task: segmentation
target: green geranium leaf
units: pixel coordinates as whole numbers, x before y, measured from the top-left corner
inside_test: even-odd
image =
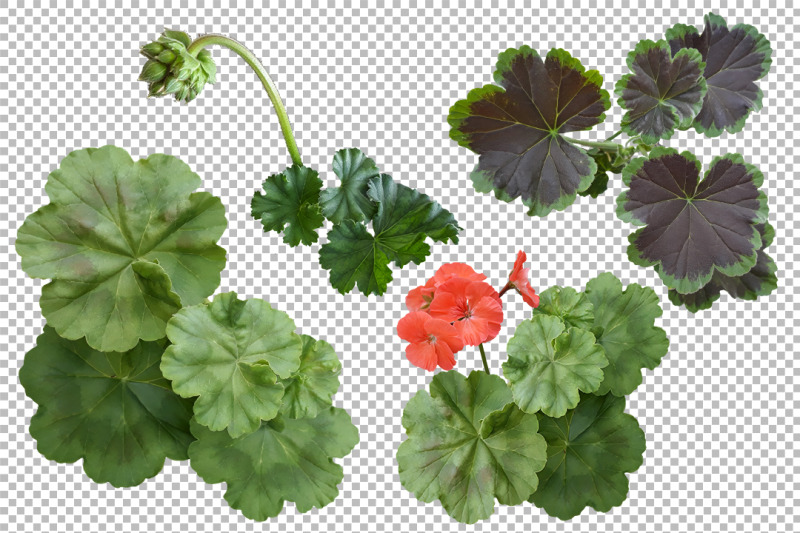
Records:
[[[302,348],[301,338],[296,334],[294,322],[283,312],[273,309],[266,301],[258,299],[238,300],[234,292],[218,294],[212,302],[182,309],[168,323],[167,334],[172,345],[165,351],[161,367],[164,376],[171,380],[174,391],[184,397],[198,397],[194,405],[195,420],[215,431],[227,429],[232,438],[256,430],[262,421],[274,418],[278,413],[284,393],[284,386],[277,378],[288,378],[299,368]]]
[[[225,251],[216,244],[227,224],[220,200],[205,192],[193,192],[201,183],[200,178],[177,158],[159,154],[134,162],[124,150],[111,146],[73,151],[48,178],[46,190],[51,202],[28,217],[18,232],[16,246],[23,268],[30,277],[53,279],[43,289],[40,305],[47,322],[63,337],[74,340],[85,337],[88,344],[97,350],[123,352],[130,350],[141,340],[156,340],[164,337],[167,322],[180,306],[197,304],[217,288],[225,261]]]
[[[694,293],[682,294],[670,288],[669,297],[674,305],[683,305],[691,312],[707,309],[720,297],[722,290],[727,291],[732,297],[748,300],[754,300],[763,295],[768,295],[777,288],[777,267],[773,259],[764,250],[772,244],[775,232],[773,227],[767,223],[755,225],[761,236],[762,245],[757,254],[756,264],[746,273],[740,276],[731,277],[715,272],[709,283]]]
[[[610,391],[617,396],[629,395],[642,383],[642,368],[655,369],[668,350],[669,342],[664,330],[654,325],[655,319],[661,316],[662,312],[657,295],[651,288],[632,283],[623,291],[621,282],[611,273],[604,273],[588,283],[585,292],[587,298],[592,302],[594,309],[594,329],[600,332],[597,342],[604,348],[609,364],[604,370],[604,379],[596,393],[604,394]]]
[[[624,75],[617,83],[615,89],[619,105],[628,111],[622,119],[622,130],[632,136],[640,135],[645,143],[652,144],[671,137],[676,129],[688,129],[701,108],[707,88],[703,72],[706,66],[699,51],[692,49],[682,49],[673,57],[666,41],[641,40],[628,55],[627,63],[632,73]]]
[[[543,314],[557,317],[562,320],[566,328],[577,328],[589,331],[594,325],[594,315],[592,302],[585,295],[569,287],[564,288],[555,286],[547,289],[541,293],[539,306],[533,310],[533,315]]]
[[[368,197],[378,205],[377,212],[372,220],[374,235],[362,224],[347,219],[334,227],[328,235],[329,242],[320,248],[320,265],[330,271],[331,285],[343,294],[349,292],[357,284],[360,291],[365,294],[383,294],[392,278],[391,270],[388,265],[392,260],[399,268],[411,262],[421,264],[430,252],[430,246],[425,242],[426,236],[435,241],[457,243],[459,227],[451,214],[427,196],[393,181],[390,176],[383,174],[369,181]]]
[[[479,192],[494,190],[499,199],[508,201],[521,196],[531,215],[543,216],[554,210],[562,210],[575,201],[576,194],[587,189],[593,181],[597,169],[595,161],[584,151],[561,134],[590,129],[604,120],[606,111],[610,106],[609,95],[602,87],[602,78],[596,70],[586,71],[579,61],[564,50],[552,49],[543,60],[536,51],[526,45],[516,49],[509,49],[499,55],[494,77],[496,84],[471,90],[466,100],[457,101],[450,110],[448,121],[451,127],[450,136],[461,145],[481,155],[472,177]]]
[[[316,171],[304,166],[294,165],[280,174],[270,176],[263,184],[264,194],[256,192],[251,203],[251,213],[254,218],[260,219],[266,231],[284,232],[284,242],[295,247],[301,243],[308,245],[315,243],[318,239],[317,229],[324,225],[324,219],[319,206],[322,183]]]
[[[540,410],[549,416],[560,417],[579,403],[579,391],[588,392],[596,391],[603,380],[603,369],[608,363],[602,347],[596,343],[593,333],[575,328],[565,329],[564,323],[557,317],[538,314],[531,319],[520,323],[508,345],[508,359],[503,365],[503,372],[510,384],[514,400],[524,412],[534,413]]]
[[[617,214],[621,219],[646,226],[629,236],[628,256],[635,264],[654,267],[667,286],[683,294],[695,292],[710,281],[715,271],[733,277],[744,275],[755,265],[762,242],[756,225],[766,221],[768,208],[765,194],[759,190],[764,178],[757,168],[744,162],[739,154],[730,154],[715,158],[701,181],[700,164],[690,152],[679,153],[672,149],[655,147],[646,158],[636,158],[623,170],[623,182],[630,187],[617,198]]]
[[[421,390],[408,402],[403,415],[403,423],[409,438],[399,446],[397,457],[402,485],[424,503],[439,499],[450,516],[463,523],[473,523],[493,514],[495,498],[503,505],[517,505],[529,497],[537,487],[537,473],[546,462],[544,439],[538,434],[537,416],[522,412],[513,404],[510,392],[502,378],[475,371],[467,378],[455,371],[438,373],[431,382],[430,393]]]
[[[769,41],[752,25],[738,24],[729,29],[725,20],[716,14],[710,13],[704,18],[705,26],[703,33],[699,34],[695,27],[679,24],[666,31],[666,37],[672,52],[676,56],[686,49],[697,49],[706,65],[703,74],[707,82],[707,91],[702,106],[693,123],[696,131],[712,137],[721,135],[724,130],[733,133],[741,131],[750,113],[761,109],[763,94],[755,82],[764,77],[770,70],[772,51]]]
[[[192,415],[192,403],[173,393],[168,382],[159,372],[159,363],[164,349],[163,342],[142,342],[126,353],[100,352],[88,346],[84,340],[68,340],[58,336],[53,328],[46,325],[43,334],[38,337],[36,347],[27,353],[19,377],[27,395],[38,404],[38,410],[31,420],[30,430],[40,452],[49,459],[62,463],[71,463],[83,459],[83,468],[87,475],[98,484],[107,482],[116,487],[135,486],[159,473],[163,467],[165,458],[183,460],[187,458],[187,449],[193,438],[189,431],[189,421]]]
[[[544,509],[550,515],[566,520],[579,514],[588,505],[598,511],[605,512],[625,501],[628,490],[628,480],[625,472],[633,472],[641,466],[645,449],[645,436],[634,417],[624,413],[625,399],[611,395],[601,396],[582,394],[580,404],[561,418],[552,418],[539,413],[540,432],[547,441],[547,463],[540,475],[540,485],[529,501]]]
[[[281,407],[281,413],[291,418],[315,417],[319,411],[331,406],[333,396],[339,388],[339,375],[341,371],[341,364],[331,345],[322,340],[316,340],[307,335],[302,335],[302,350],[299,369],[290,377],[282,381],[285,391]]]
[[[598,169],[590,186],[586,190],[578,192],[579,195],[584,197],[589,196],[593,198],[597,198],[606,191],[608,187],[609,177],[607,171],[600,170]]]
[[[197,440],[189,447],[191,466],[207,483],[227,483],[225,498],[230,506],[241,511],[247,518],[263,521],[280,513],[286,500],[295,502],[298,511],[306,512],[313,508],[321,508],[333,501],[338,495],[337,485],[343,480],[343,469],[332,459],[346,457],[358,442],[358,431],[345,410],[330,406],[313,418],[292,419],[280,417],[268,422],[262,422],[254,432],[233,439],[227,432],[214,432],[192,420],[191,430]]]
[[[368,182],[380,174],[375,162],[358,149],[344,149],[336,152],[333,162],[333,170],[342,182],[340,187],[326,189],[321,194],[320,199],[323,215],[337,225],[345,220],[362,221],[367,221],[371,220],[376,210],[376,206],[367,196]]]

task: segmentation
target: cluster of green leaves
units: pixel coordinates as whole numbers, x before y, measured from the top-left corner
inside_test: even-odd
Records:
[[[120,487],[136,486],[161,471],[166,458],[191,461],[192,468],[209,483],[227,482],[226,500],[250,519],[263,520],[280,513],[285,500],[294,501],[301,512],[331,503],[344,474],[333,458],[346,456],[358,441],[358,432],[345,411],[332,406],[332,397],[339,387],[340,362],[329,344],[296,334],[292,318],[260,299],[238,300],[234,293],[218,294],[210,303],[206,298],[218,288],[226,254],[216,243],[228,223],[220,200],[205,192],[194,192],[201,179],[177,158],[159,154],[134,162],[123,149],[110,146],[73,151],[49,177],[45,188],[51,202],[28,217],[18,232],[16,247],[24,269],[31,277],[52,279],[44,288],[40,302],[47,324],[20,370],[20,381],[38,408],[29,428],[43,456],[62,463],[83,460],[84,471],[94,481]]]
[[[667,30],[664,40],[641,40],[627,56],[628,73],[615,84],[616,101],[625,112],[619,132],[604,142],[580,141],[564,134],[592,128],[603,121],[610,106],[609,94],[602,88],[603,78],[561,49],[552,49],[544,59],[527,45],[500,53],[492,84],[476,89],[452,106],[448,118],[451,138],[481,156],[471,178],[478,192],[493,192],[503,202],[521,198],[531,215],[543,216],[572,204],[578,195],[597,197],[608,188],[609,173],[620,173],[631,190],[620,195],[618,214],[624,219],[649,226],[631,236],[630,258],[639,265],[654,265],[670,289],[670,299],[694,311],[710,307],[723,290],[746,300],[770,293],[776,287],[775,264],[764,252],[773,232],[766,222],[766,200],[760,208],[745,204],[764,178],[735,153],[714,160],[710,176],[715,177],[714,167],[733,161],[737,166],[736,174],[746,170],[751,184],[740,183],[733,177],[699,183],[695,172],[689,168],[685,177],[660,164],[668,153],[656,145],[672,137],[677,130],[693,129],[710,137],[741,131],[749,114],[762,108],[762,92],[756,83],[770,71],[772,49],[767,39],[751,25],[739,24],[729,28],[724,19],[712,13],[706,16],[703,32],[681,23]],[[630,137],[625,145],[609,142],[623,131]],[[649,154],[649,160],[634,158],[637,153]],[[747,189],[745,200],[740,193],[739,186]],[[684,153],[686,161],[694,161],[692,154]]]
[[[502,505],[517,505],[526,500],[544,509],[548,514],[566,520],[578,515],[588,506],[603,512],[621,504],[628,494],[627,473],[635,471],[642,463],[645,446],[644,433],[631,415],[624,413],[626,395],[634,391],[642,381],[642,368],[655,369],[669,348],[665,332],[653,323],[662,313],[654,290],[633,284],[626,288],[611,274],[605,273],[590,281],[582,293],[570,288],[553,287],[543,292],[532,318],[521,323],[508,344],[508,359],[502,366],[507,381],[478,370],[466,377],[454,370],[435,375],[429,391],[420,391],[406,406],[402,420],[408,436],[397,452],[401,483],[424,502],[440,500],[445,510],[459,522],[471,523],[487,518],[493,513],[495,499]]]
[[[264,193],[257,192],[252,201],[252,216],[262,221],[265,230],[282,231],[286,243],[292,246],[315,243],[318,239],[317,231],[328,218],[333,224],[327,242],[320,247],[320,265],[330,271],[331,285],[344,295],[356,286],[363,294],[383,294],[392,278],[390,262],[401,268],[411,262],[420,265],[430,253],[430,246],[425,242],[427,238],[444,243],[457,243],[459,228],[453,216],[426,195],[394,181],[389,175],[380,173],[375,162],[356,148],[337,151],[333,160],[333,171],[340,180],[339,186],[323,190],[317,171],[295,164],[281,174],[270,176],[263,184]],[[371,222],[372,232],[367,227]]]

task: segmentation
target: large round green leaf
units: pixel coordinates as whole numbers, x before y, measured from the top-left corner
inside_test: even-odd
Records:
[[[211,303],[184,308],[174,316],[167,326],[167,335],[172,343],[164,354],[161,369],[165,376],[172,381],[175,392],[185,397],[199,396],[194,405],[195,419],[215,431],[227,429],[232,437],[255,431],[263,420],[270,420],[278,414],[285,387],[276,378],[288,378],[299,367],[302,348],[301,337],[296,334],[294,322],[287,314],[272,308],[266,301],[258,299],[238,300],[234,292],[218,294]]]
[[[315,417],[319,411],[331,406],[332,402],[332,397],[337,391],[340,385],[339,378],[341,371],[341,364],[335,352],[330,344],[322,340],[316,340],[307,335],[301,335],[302,341],[302,352],[299,369],[283,382],[285,390],[280,412],[291,418]]]
[[[653,289],[635,284],[631,284],[623,291],[621,282],[611,273],[604,273],[587,283],[585,294],[594,306],[594,322],[593,329],[597,334],[599,343],[605,351],[609,364],[604,370],[604,378],[596,394],[604,394],[610,391],[615,395],[620,396],[630,394],[642,383],[642,368],[655,369],[668,350],[669,341],[664,330],[654,325],[655,319],[663,315],[658,298]]]
[[[409,437],[399,448],[397,455],[400,479],[404,487],[422,501],[429,502],[439,499],[447,513],[460,522],[471,523],[487,518],[493,513],[495,497],[501,504],[516,505],[527,499],[537,486],[537,472],[542,469],[546,460],[544,439],[538,434],[537,416],[522,412],[514,403],[506,383],[499,377],[474,370],[468,379],[454,370],[437,374],[432,380],[429,393],[423,390],[410,400],[404,411],[403,423]]]
[[[116,487],[136,486],[161,471],[166,457],[178,460],[186,460],[188,447],[193,439],[189,431],[189,421],[192,415],[192,403],[171,392],[169,382],[160,374],[159,365],[164,347],[162,342],[141,342],[133,349],[125,353],[104,353],[93,349],[83,340],[67,340],[57,335],[54,329],[45,326],[44,333],[38,337],[36,347],[27,353],[19,377],[27,395],[38,404],[38,410],[31,420],[30,433],[37,441],[38,450],[47,458],[62,463],[70,463],[83,459],[83,469],[89,477],[99,483],[107,482]]]
[[[343,480],[343,469],[331,459],[347,456],[358,442],[358,431],[345,410],[330,406],[313,418],[292,419],[280,417],[268,422],[264,422],[253,432],[233,439],[227,432],[215,432],[193,421],[191,429],[197,440],[188,448],[192,468],[208,483],[227,483],[225,498],[232,507],[241,511],[248,518],[261,521],[279,515],[285,500],[293,501],[300,512],[323,507],[333,501],[338,494],[337,485]]]
[[[568,287],[552,286],[541,293],[539,306],[533,309],[533,316],[543,314],[558,317],[563,321],[567,329],[572,327],[589,330],[593,327],[594,319],[593,306],[585,294]]]
[[[225,251],[216,244],[227,224],[220,200],[205,192],[192,193],[201,183],[201,179],[177,158],[157,153],[135,163],[124,150],[111,146],[73,151],[48,178],[46,190],[51,202],[28,217],[18,232],[16,247],[26,274],[36,278],[53,279],[43,289],[40,305],[47,322],[63,337],[74,340],[84,337],[90,346],[101,351],[128,351],[141,341],[164,338],[166,322],[180,306],[197,304],[217,288],[225,261]]]
[[[628,491],[628,480],[625,473],[637,470],[642,465],[645,448],[645,436],[634,417],[624,413],[625,399],[611,395],[599,396],[590,394],[582,396],[578,406],[558,419],[539,414],[540,432],[547,441],[547,463],[540,475],[539,487],[529,500],[552,516],[565,520],[580,514],[587,505],[604,513],[624,502]]]
[[[603,380],[603,367],[609,364],[602,347],[595,343],[595,336],[588,331],[576,328],[566,329],[560,318],[537,313],[531,320],[520,323],[508,345],[508,359],[503,365],[503,373],[509,381],[515,403],[525,412],[534,413],[540,410],[549,416],[560,417],[579,403],[579,391],[588,392],[596,391]]]

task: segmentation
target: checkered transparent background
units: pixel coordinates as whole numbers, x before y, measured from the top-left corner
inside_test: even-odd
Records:
[[[622,191],[619,177],[599,200],[585,199],[544,219],[526,217],[521,203],[506,204],[472,190],[467,176],[477,157],[448,139],[447,110],[470,89],[489,82],[497,52],[526,42],[541,52],[561,46],[604,74],[607,91],[623,73],[626,54],[640,38],[658,38],[675,22],[699,25],[710,7],[630,8],[477,8],[467,5],[449,8],[346,9],[307,7],[175,9],[114,7],[51,8],[36,6],[0,9],[0,250],[0,311],[4,357],[0,366],[0,531],[546,531],[783,532],[793,530],[798,500],[797,396],[800,367],[795,361],[795,260],[800,260],[794,165],[798,163],[797,38],[800,27],[793,10],[739,8],[719,11],[730,23],[749,22],[766,34],[774,49],[773,69],[762,83],[765,109],[750,118],[743,132],[710,140],[685,131],[667,144],[694,151],[705,163],[726,151],[738,151],[763,171],[777,237],[769,252],[779,264],[780,289],[757,302],[738,302],[725,296],[710,310],[693,315],[670,304],[655,272],[629,264],[624,252],[631,227],[615,218],[615,197]],[[117,489],[89,481],[78,464],[60,465],[42,458],[26,429],[35,409],[18,382],[18,368],[44,325],[37,303],[43,281],[26,278],[12,246],[18,226],[45,201],[43,188],[47,175],[70,150],[114,143],[138,158],[159,151],[180,157],[204,178],[204,188],[223,198],[230,224],[221,242],[230,254],[220,290],[266,299],[295,318],[300,331],[332,342],[343,361],[343,383],[335,402],[348,410],[361,431],[361,442],[344,462],[345,477],[338,500],[324,509],[300,515],[289,502],[282,515],[264,524],[248,521],[223,501],[224,485],[206,485],[185,463],[168,461],[163,472],[135,489]],[[612,271],[623,280],[654,287],[660,297],[671,348],[663,363],[629,399],[628,408],[645,430],[648,446],[643,466],[630,477],[629,500],[606,514],[588,510],[568,523],[553,519],[534,506],[498,507],[491,519],[470,527],[452,521],[438,504],[421,504],[400,485],[394,454],[403,439],[402,407],[432,376],[408,364],[393,327],[404,312],[403,295],[448,261],[469,262],[500,286],[520,248],[533,257],[532,282],[542,289],[554,284],[581,287],[599,272]],[[262,180],[290,163],[275,117],[256,79],[243,62],[226,49],[213,49],[220,80],[189,105],[146,99],[146,85],[135,80],[144,61],[136,52],[166,26],[192,33],[218,32],[243,40],[263,60],[286,101],[305,163],[319,169],[331,185],[330,158],[337,148],[360,147],[397,180],[428,193],[453,212],[464,228],[459,245],[435,245],[427,263],[399,271],[384,298],[334,292],[318,262],[318,246],[290,249],[276,233],[265,234],[249,214],[249,199]],[[507,325],[487,349],[495,373],[514,324],[530,315],[513,294],[507,306]],[[583,137],[597,140],[615,131],[623,113],[615,104],[604,125]],[[457,368],[465,373],[480,365],[477,352],[463,351]]]

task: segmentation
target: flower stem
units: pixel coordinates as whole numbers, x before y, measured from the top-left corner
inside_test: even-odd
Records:
[[[491,373],[489,367],[483,344],[479,344],[479,348],[484,368],[485,372],[489,375]]]
[[[498,294],[498,295],[501,299],[502,297],[512,286],[510,282],[504,286]]]
[[[240,56],[254,71],[262,83],[275,109],[286,144],[289,153],[294,164],[302,166],[302,161],[285,107],[276,87],[263,65],[251,51],[242,44],[235,40],[219,34],[207,34],[195,39],[186,50],[195,57],[204,48],[211,45],[218,45],[228,48]]]
[[[622,130],[619,130],[606,139],[604,142],[608,142],[612,140],[618,136],[622,133]]]

